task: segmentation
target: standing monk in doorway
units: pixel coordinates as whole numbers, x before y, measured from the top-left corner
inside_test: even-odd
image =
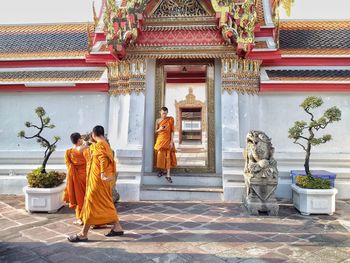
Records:
[[[92,133],[92,139],[97,142],[90,146],[91,154],[90,164],[88,170],[88,181],[84,203],[81,215],[84,225],[82,231],[78,234],[68,237],[69,242],[79,242],[88,240],[87,234],[91,225],[101,225],[111,223],[113,223],[112,228],[108,234],[106,234],[107,237],[120,236],[124,234],[120,224],[116,209],[113,202],[112,193],[113,182],[116,175],[116,163],[114,159],[112,151],[104,136],[104,128],[101,126],[94,126]]]
[[[168,110],[166,107],[162,107],[160,111],[161,118],[157,119],[155,126],[156,142],[154,147],[155,153],[155,166],[159,169],[158,178],[166,174],[166,178],[168,182],[172,183],[172,179],[170,173],[170,169],[176,166],[177,164],[174,141],[174,118],[166,115],[168,114]]]

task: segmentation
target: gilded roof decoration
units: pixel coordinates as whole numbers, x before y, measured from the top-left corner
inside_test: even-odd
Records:
[[[159,17],[168,17],[189,16],[202,16],[209,15],[200,3],[199,2],[201,1],[193,0],[168,0],[166,1],[162,1],[152,15],[152,16]]]

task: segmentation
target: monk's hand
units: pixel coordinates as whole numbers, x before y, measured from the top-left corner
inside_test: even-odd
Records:
[[[107,176],[103,173],[101,173],[101,180],[104,181],[108,181],[106,182],[111,181],[113,180],[112,176]]]

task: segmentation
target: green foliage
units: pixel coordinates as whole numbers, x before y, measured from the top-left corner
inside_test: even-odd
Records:
[[[25,136],[25,132],[24,131],[20,131],[18,134],[18,137],[23,138]]]
[[[40,107],[37,107],[35,111],[38,116],[39,117],[43,117],[46,113],[43,107],[39,106]]]
[[[54,138],[54,142],[52,143],[47,139],[42,136],[42,134],[43,130],[47,128],[52,129],[56,126],[55,125],[50,123],[51,119],[47,116],[45,111],[44,108],[39,106],[35,109],[35,113],[36,113],[40,120],[40,124],[39,125],[35,125],[28,121],[24,123],[27,128],[32,128],[37,130],[36,134],[35,134],[31,136],[26,136],[25,131],[21,131],[18,133],[18,137],[28,139],[36,139],[37,143],[39,143],[41,147],[46,148],[44,158],[42,165],[42,172],[45,173],[45,168],[49,158],[56,148],[56,144],[60,139],[60,137],[56,136]]]
[[[307,109],[320,107],[323,103],[323,102],[322,98],[313,96],[309,96],[301,103],[300,108],[301,106],[304,110]]]
[[[304,166],[307,174],[310,174],[309,163],[311,151],[311,147],[326,143],[332,139],[332,137],[329,133],[320,137],[316,137],[316,132],[321,129],[325,129],[328,124],[342,120],[341,119],[341,111],[335,106],[332,107],[326,110],[322,116],[318,118],[316,118],[311,110],[319,107],[323,105],[323,101],[321,97],[309,96],[303,101],[300,105],[309,116],[310,120],[309,122],[303,121],[295,121],[294,125],[288,131],[288,138],[293,139],[293,143],[298,144],[306,153]]]
[[[66,177],[66,174],[62,172],[52,171],[47,172],[43,173],[42,171],[43,167],[40,167],[36,169],[27,174],[27,179],[29,187],[36,188],[51,188],[56,187],[62,184]]]
[[[309,175],[307,176],[296,176],[296,185],[302,188],[313,189],[331,189],[330,182],[327,180],[319,178],[315,178]]]

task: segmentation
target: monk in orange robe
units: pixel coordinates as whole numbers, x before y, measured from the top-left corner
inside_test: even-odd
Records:
[[[174,118],[166,115],[168,114],[168,110],[166,107],[162,107],[160,111],[161,118],[157,119],[155,127],[156,141],[154,148],[155,152],[155,166],[160,170],[158,174],[159,177],[163,176],[166,172],[166,178],[168,182],[172,183],[172,179],[170,173],[170,169],[176,166],[177,164],[174,142]]]
[[[91,225],[101,225],[109,223],[113,224],[112,228],[108,234],[105,235],[108,237],[124,235],[124,233],[120,224],[116,209],[113,202],[112,195],[112,187],[113,187],[116,174],[116,163],[114,159],[112,151],[104,136],[104,128],[101,126],[97,126],[93,128],[92,137],[96,142],[90,146],[90,150],[91,156],[88,174],[88,180],[83,209],[82,208],[81,215],[84,225],[82,231],[78,234],[68,237],[69,242],[79,242],[88,240],[87,234]]]
[[[83,206],[86,186],[86,178],[87,174],[86,170],[87,158],[86,154],[88,149],[84,144],[81,135],[78,133],[72,133],[70,138],[74,146],[66,151],[65,156],[65,161],[67,168],[68,173],[67,176],[67,183],[64,196],[64,201],[68,203],[70,208],[75,208],[76,220],[72,223],[82,225],[83,223],[81,219],[80,213]]]

